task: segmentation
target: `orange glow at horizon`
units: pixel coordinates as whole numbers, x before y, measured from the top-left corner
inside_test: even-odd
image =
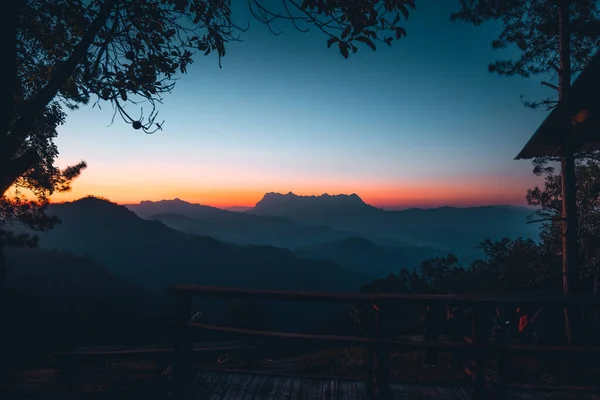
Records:
[[[154,183],[141,181],[135,182],[88,182],[83,178],[74,184],[71,192],[54,195],[52,201],[58,202],[75,200],[88,195],[100,196],[120,204],[138,203],[143,200],[156,201],[166,199],[178,198],[188,202],[224,208],[235,206],[254,206],[267,192],[278,192],[284,194],[291,191],[297,195],[344,194],[356,193],[369,205],[385,208],[422,207],[495,205],[503,204],[514,205],[525,205],[525,189],[530,186],[523,182],[502,182],[501,178],[492,180],[488,179],[461,180],[461,186],[456,182],[411,182],[392,184],[385,182],[318,182],[305,182],[287,185],[279,182],[272,184],[238,185],[232,182],[227,186],[213,182],[195,186],[172,182],[168,183],[158,182]]]

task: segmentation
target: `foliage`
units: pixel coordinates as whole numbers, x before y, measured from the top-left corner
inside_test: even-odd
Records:
[[[492,43],[493,49],[517,48],[520,54],[516,59],[494,61],[489,66],[489,71],[508,76],[518,75],[523,77],[546,76],[550,81],[541,84],[558,91],[557,81],[560,68],[558,6],[559,2],[555,0],[460,0],[461,8],[450,16],[452,20],[460,20],[478,26],[488,21],[500,21],[503,27],[502,31]],[[595,53],[600,50],[600,2],[593,0],[570,0],[571,74],[570,79],[583,70]],[[553,157],[534,158],[534,172],[539,175],[553,172],[553,168],[546,165],[550,162],[559,160]],[[557,97],[552,96],[538,101],[524,101],[525,105],[532,108],[550,110],[557,104]]]
[[[21,154],[32,150],[37,154],[36,163],[13,183],[14,192],[6,193],[0,197],[0,248],[7,245],[16,246],[31,246],[36,244],[36,237],[23,233],[17,233],[10,229],[17,225],[24,225],[31,229],[44,231],[49,229],[58,222],[56,218],[47,215],[45,211],[49,201],[49,196],[56,192],[64,192],[70,190],[70,184],[81,172],[87,166],[84,162],[62,169],[57,168],[54,163],[58,155],[57,147],[53,141],[57,134],[57,127],[64,122],[64,114],[57,103],[51,103],[41,117],[37,119],[31,130],[27,140],[19,150]]]
[[[600,162],[591,160],[578,160],[576,168],[577,202],[579,228],[578,226],[581,263],[581,283],[589,287],[590,278],[597,280],[597,275],[599,271],[598,265],[600,257],[599,251],[600,243]],[[560,175],[551,174],[545,178],[545,184],[543,188],[538,187],[528,190],[527,195],[528,204],[539,207],[538,216],[545,221],[541,231],[541,236],[546,250],[555,254],[560,254],[561,248],[561,184]]]
[[[521,238],[512,239],[506,238],[496,241],[486,240],[480,244],[485,257],[473,262],[466,268],[460,266],[456,257],[451,254],[444,257],[431,258],[423,261],[418,271],[410,273],[405,269],[362,286],[362,292],[369,293],[494,293],[500,294],[515,293],[557,293],[561,285],[561,207],[562,203],[560,175],[550,174],[545,179],[545,187],[535,187],[527,191],[527,203],[538,210],[534,213],[544,222],[540,229],[540,242]],[[577,178],[577,201],[579,216],[579,242],[581,250],[579,285],[583,293],[597,293],[600,286],[600,251],[600,161],[588,160],[577,160],[576,172]],[[366,333],[370,328],[372,311],[355,307],[349,311],[349,317]],[[403,321],[417,321],[419,310],[405,308],[391,311]],[[410,326],[395,326],[396,332],[410,332]]]
[[[489,71],[508,76],[519,75],[527,78],[539,75],[546,75],[556,80],[560,58],[559,53],[558,2],[554,0],[509,0],[505,1],[485,0],[460,0],[461,9],[451,15],[451,20],[461,20],[478,26],[487,21],[501,21],[503,26],[502,32],[492,43],[493,49],[503,49],[514,45],[520,52],[520,56],[514,60],[499,60],[489,65]],[[572,46],[571,53],[573,73],[578,73],[588,64],[591,58],[600,47],[600,6],[596,0],[571,0],[571,34]],[[526,103],[534,108],[552,108],[557,102],[551,98],[537,102]]]

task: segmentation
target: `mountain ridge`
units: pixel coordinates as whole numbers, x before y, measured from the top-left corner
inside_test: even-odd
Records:
[[[288,214],[319,211],[325,208],[329,211],[337,212],[360,211],[364,212],[367,210],[372,211],[384,211],[366,203],[355,193],[349,195],[343,194],[330,195],[326,193],[320,195],[300,196],[290,192],[283,194],[275,192],[268,192],[256,204],[254,208],[247,212],[261,215],[276,215],[279,213],[284,213]]]
[[[213,238],[194,235],[173,229],[159,221],[145,220],[124,206],[94,198],[85,198],[74,202],[52,205],[49,209],[49,214],[58,216],[62,222],[54,230],[40,234],[40,248],[68,251],[91,259],[100,263],[119,278],[138,283],[144,289],[164,294],[168,286],[173,284],[192,283],[205,285],[304,290],[348,290],[357,289],[365,278],[349,271],[334,262],[317,262],[300,258],[291,251],[270,246],[241,246],[223,242]]]
[[[505,237],[513,238],[522,237],[535,239],[539,237],[538,225],[527,223],[534,209],[499,206],[455,207],[448,206],[428,209],[422,208],[414,208],[403,210],[385,210],[368,205],[357,196],[345,195],[298,196],[290,192],[285,195],[278,193],[267,193],[250,212],[260,215],[289,217],[299,222],[310,224],[321,223],[335,229],[352,232],[359,232],[361,236],[378,236],[422,246],[429,246],[461,254],[472,254],[475,248],[486,239],[496,240]]]
[[[286,248],[303,247],[344,238],[338,233],[343,232],[348,236],[361,236],[385,245],[407,244],[432,247],[461,255],[471,255],[478,252],[477,248],[484,239],[493,239],[522,237],[535,239],[539,237],[538,226],[526,222],[534,210],[520,206],[494,205],[463,207],[410,208],[403,210],[384,210],[367,204],[355,193],[350,194],[298,196],[292,192],[285,193],[269,192],[264,195],[254,208],[242,213],[222,210],[211,207],[176,200],[156,202],[145,202],[127,207],[146,219],[157,215],[180,214],[204,220],[185,224],[172,218],[163,221],[173,228],[196,234],[212,235],[226,241],[247,244],[272,244]],[[289,228],[286,234],[272,227],[273,220],[247,220],[250,215],[265,218],[287,218],[290,226],[294,223],[313,229],[327,226],[329,233],[323,227],[311,243],[304,231],[304,238],[299,241],[291,240],[295,232]]]

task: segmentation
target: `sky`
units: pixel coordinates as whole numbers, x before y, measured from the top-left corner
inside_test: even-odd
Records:
[[[489,62],[516,54],[512,49],[497,51],[490,47],[501,26],[492,23],[479,27],[449,21],[450,12],[459,9],[457,0],[420,0],[404,26],[409,34],[389,47],[380,44],[375,53],[364,45],[346,61],[335,48],[326,48],[327,38],[314,29],[304,35],[285,23],[275,25],[284,31],[276,37],[248,15],[245,9],[233,9],[240,26],[250,22],[250,29],[242,35],[243,43],[230,43],[220,70],[216,56],[199,56],[160,106],[159,120],[165,120],[164,130],[148,136],[117,119],[111,127],[112,109],[107,103],[101,109],[88,107],[70,113],[64,126],[59,128],[60,167],[83,160],[89,165],[70,192],[52,197],[56,201],[69,201],[92,193],[119,203],[178,198],[192,202],[221,207],[254,205],[267,192],[293,192],[300,195],[356,193],[368,204],[386,208],[489,205],[494,204],[524,205],[527,188],[543,184],[543,179],[533,175],[531,162],[513,160],[547,114],[524,107],[520,98],[538,99],[552,95],[551,90],[540,85],[540,80],[498,76],[487,72]],[[139,115],[138,109],[128,108],[132,115]]]

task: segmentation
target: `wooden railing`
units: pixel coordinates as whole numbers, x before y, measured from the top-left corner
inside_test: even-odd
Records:
[[[173,379],[176,387],[184,382],[189,361],[186,350],[191,343],[190,329],[195,328],[215,332],[243,335],[258,338],[285,339],[295,341],[326,343],[366,347],[368,352],[366,386],[371,399],[385,400],[390,398],[390,372],[389,357],[391,349],[425,350],[430,349],[445,350],[470,354],[475,360],[474,396],[479,399],[488,398],[486,393],[483,367],[486,359],[494,358],[498,360],[500,382],[499,398],[508,398],[508,357],[519,355],[533,355],[558,358],[563,357],[586,357],[600,355],[600,347],[565,345],[556,346],[495,344],[490,343],[477,318],[482,316],[486,308],[512,305],[517,306],[573,307],[580,308],[600,306],[600,300],[597,296],[527,295],[523,296],[441,295],[340,293],[299,292],[179,285],[171,288],[170,293],[176,297],[176,333],[174,343]],[[472,343],[431,341],[419,342],[389,339],[377,329],[373,329],[374,334],[369,337],[364,337],[278,332],[225,327],[189,321],[191,308],[191,300],[195,297],[261,301],[315,302],[337,304],[351,304],[366,307],[379,315],[375,318],[380,326],[386,310],[393,305],[430,305],[434,307],[449,305],[472,307]]]

